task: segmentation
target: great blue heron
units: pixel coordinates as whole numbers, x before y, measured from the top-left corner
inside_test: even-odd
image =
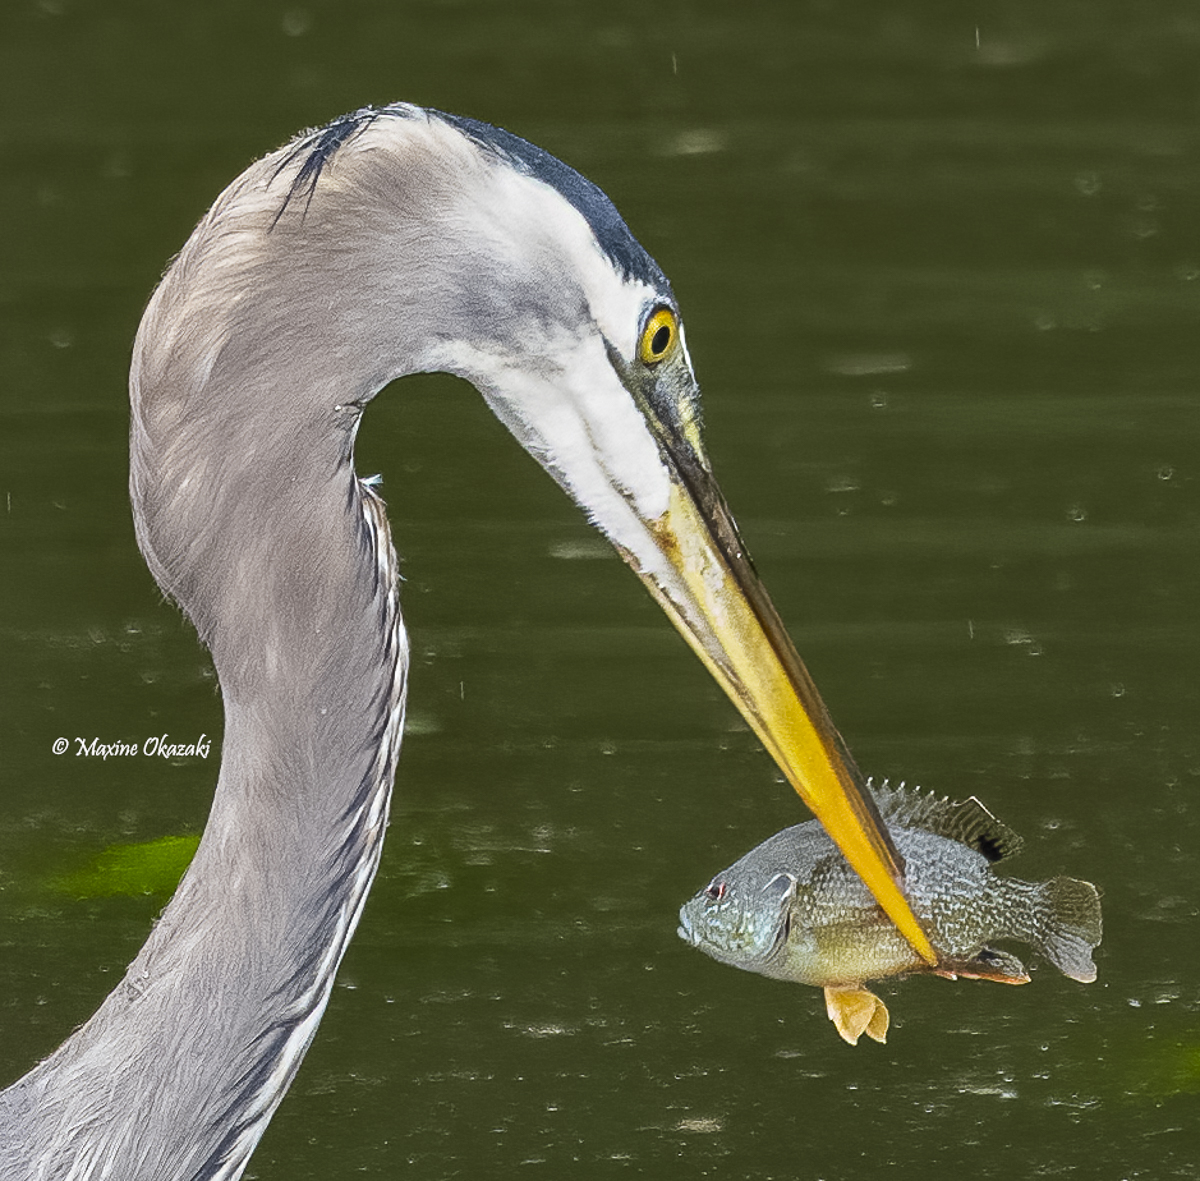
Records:
[[[403,719],[408,647],[397,599],[396,563],[382,501],[353,471],[353,442],[365,405],[390,380],[412,372],[445,371],[465,377],[632,566],[913,944],[933,955],[900,890],[901,867],[816,692],[750,564],[702,448],[696,385],[672,288],[601,191],[561,162],[513,135],[475,121],[398,104],[348,115],[253,164],[215,201],[154,293],[136,338],[131,375],[131,495],[139,545],[159,586],[189,615],[216,663],[225,709],[223,757],[210,818],[189,871],[125,977],[86,1025],[0,1097],[0,1178],[135,1181],[239,1177],[310,1044],[378,865]]]

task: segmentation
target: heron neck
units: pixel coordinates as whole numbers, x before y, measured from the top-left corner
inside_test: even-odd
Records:
[[[335,972],[362,910],[380,855],[402,722],[407,650],[396,598],[395,560],[381,502],[354,477],[347,458],[319,490],[313,477],[301,484],[276,464],[271,482],[248,471],[239,486],[198,488],[194,504],[208,503],[215,516],[190,539],[170,537],[152,515],[143,521],[152,563],[209,643],[223,688],[226,720],[221,769],[210,818],[191,868],[125,978],[86,1025],[0,1100],[0,1153],[6,1105],[43,1134],[21,1143],[35,1145],[39,1160],[78,1161],[81,1143],[101,1152],[125,1181],[172,1176],[237,1177],[296,1072],[325,1008]],[[172,1080],[150,1095],[141,1080],[165,1072]],[[299,446],[292,462],[313,461]]]
[[[351,447],[362,406],[387,380],[417,366],[411,344],[418,336],[391,292],[366,290],[359,261],[386,236],[359,226],[352,208],[324,237],[317,217],[274,232],[275,198],[248,173],[200,226],[153,297],[138,334],[131,373],[131,495],[139,543],[158,585],[185,611],[213,655],[226,707],[223,758],[211,814],[193,864],[125,978],[86,1025],[0,1099],[0,1176],[104,1176],[136,1181],[173,1177],[237,1178],[294,1075],[313,1035],[378,864],[402,720],[407,649],[396,598],[395,560],[381,503],[354,476]],[[381,361],[369,335],[386,320],[391,342]],[[8,1127],[20,1134],[11,1155],[4,1140]]]

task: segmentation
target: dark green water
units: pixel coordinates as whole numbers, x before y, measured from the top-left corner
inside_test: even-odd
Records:
[[[1015,870],[1031,878],[1065,870],[1104,886],[1107,929],[1097,985],[1078,986],[1044,967],[1027,989],[921,979],[883,987],[896,1023],[888,1046],[845,1047],[824,1018],[820,994],[720,968],[675,939],[677,905],[716,870],[803,811],[656,608],[463,384],[437,378],[408,381],[375,402],[360,441],[360,471],[382,471],[407,580],[404,599],[416,656],[396,815],[380,879],[312,1053],[247,1173],[258,1178],[528,1176],[785,1179],[970,1176],[1194,1177],[1200,1167],[1200,962],[1197,871],[1200,439],[1200,18],[1189,4],[799,4],[317,3],[297,6],[20,0],[0,15],[0,431],[3,694],[0,785],[0,1071],[14,1079],[90,1014],[140,945],[162,897],[70,897],[48,885],[113,845],[201,831],[216,774],[219,741],[208,760],[92,760],[51,754],[54,739],[219,736],[220,708],[209,666],[188,627],[161,601],[135,549],[125,494],[125,366],[141,308],[163,266],[224,182],[294,131],[365,103],[402,98],[499,122],[554,151],[602,184],[674,281],[706,396],[709,448],[764,577],[862,767],[955,794],[977,794],[1030,841]]]

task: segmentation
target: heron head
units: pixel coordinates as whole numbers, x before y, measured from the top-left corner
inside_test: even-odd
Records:
[[[137,427],[170,449],[176,422],[253,440],[258,453],[315,470],[348,463],[359,411],[391,379],[415,372],[448,371],[471,381],[517,438],[579,505],[631,565],[907,937],[932,962],[932,950],[903,898],[900,862],[807,673],[757,577],[704,452],[698,394],[679,307],[670,284],[601,190],[548,153],[491,125],[405,106],[356,113],[305,136],[248,170],[215,205],[156,294],[135,353],[135,386],[157,391],[134,402]],[[288,390],[265,418],[248,391]],[[176,328],[167,337],[145,329],[167,318]],[[173,300],[189,314],[165,316]],[[197,491],[198,516],[209,507]]]

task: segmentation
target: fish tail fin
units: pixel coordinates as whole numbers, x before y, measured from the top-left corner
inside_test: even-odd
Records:
[[[1102,939],[1102,923],[1099,893],[1091,883],[1067,877],[1057,877],[1041,885],[1039,890],[1038,941],[1047,956],[1063,974],[1079,982],[1090,983],[1096,979],[1097,971],[1091,953]]]

